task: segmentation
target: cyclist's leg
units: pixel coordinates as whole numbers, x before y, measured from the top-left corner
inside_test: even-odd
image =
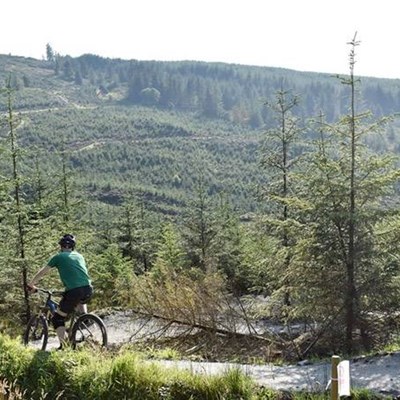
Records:
[[[56,330],[60,343],[61,347],[65,344],[68,339],[66,332],[65,321],[68,315],[74,312],[75,308],[80,302],[81,295],[80,294],[79,288],[77,289],[73,289],[65,292],[54,315],[53,320],[53,324]]]
[[[79,295],[80,299],[79,303],[76,307],[75,310],[82,314],[87,313],[87,303],[90,299],[92,296],[93,292],[93,288],[90,286],[86,286],[84,287],[78,288],[79,290]]]
[[[87,312],[87,304],[83,304],[81,303],[76,306],[76,311],[80,314],[88,313]]]
[[[52,322],[57,334],[60,344],[60,346],[64,346],[62,345],[65,344],[66,338],[67,340],[66,333],[65,320],[68,314],[63,311],[59,308],[54,314],[52,318]]]

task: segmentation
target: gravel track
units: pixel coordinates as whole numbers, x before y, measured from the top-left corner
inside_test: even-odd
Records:
[[[260,385],[278,390],[297,390],[318,391],[325,390],[330,380],[331,366],[329,362],[310,363],[304,362],[293,365],[278,366],[271,364],[252,365],[220,362],[197,362],[184,360],[172,361],[167,360],[157,361],[152,360],[147,362],[154,362],[167,367],[190,370],[194,373],[215,374],[220,374],[232,369],[239,369]],[[400,352],[364,357],[359,357],[350,361],[351,387],[368,389],[395,397],[400,395]],[[110,346],[116,346],[145,338],[158,337],[162,332],[159,321],[134,317],[133,313],[125,313],[122,312],[103,317],[107,327]],[[175,329],[169,329],[167,333],[172,336],[178,334],[182,327],[175,327]]]

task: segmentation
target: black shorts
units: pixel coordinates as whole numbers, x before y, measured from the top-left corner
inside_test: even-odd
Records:
[[[72,313],[77,305],[87,303],[90,299],[93,293],[93,289],[92,286],[83,286],[85,287],[80,287],[69,290],[64,293],[59,305],[59,309],[65,313],[69,314]]]

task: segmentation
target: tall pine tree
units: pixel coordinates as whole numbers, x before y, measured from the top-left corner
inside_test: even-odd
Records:
[[[315,151],[309,158],[308,169],[303,180],[304,200],[308,202],[307,212],[303,214],[305,227],[296,249],[297,278],[295,283],[297,308],[307,316],[322,321],[332,334],[331,340],[339,347],[343,347],[350,353],[356,349],[356,343],[368,347],[374,334],[371,322],[371,313],[385,313],[399,290],[395,280],[400,271],[389,254],[383,250],[381,237],[382,221],[391,220],[396,212],[386,200],[400,174],[394,167],[393,158],[388,155],[380,156],[372,153],[365,145],[365,140],[370,134],[383,131],[390,119],[386,118],[374,120],[370,112],[360,110],[357,89],[359,80],[354,77],[355,49],[359,44],[355,35],[351,43],[349,77],[341,78],[342,83],[349,89],[349,112],[334,124],[326,123],[322,117],[318,123],[319,138],[315,143]]]

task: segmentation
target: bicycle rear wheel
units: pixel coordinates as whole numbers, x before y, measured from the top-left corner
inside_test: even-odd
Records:
[[[48,339],[48,325],[47,320],[45,316],[40,314],[32,316],[27,325],[24,335],[23,339],[26,346],[32,347],[39,350],[45,350],[47,345]]]
[[[107,345],[107,333],[106,328],[102,320],[97,315],[91,314],[83,314],[77,319],[72,328],[70,340],[71,344],[74,349],[81,348],[89,348],[94,349],[108,346]]]

